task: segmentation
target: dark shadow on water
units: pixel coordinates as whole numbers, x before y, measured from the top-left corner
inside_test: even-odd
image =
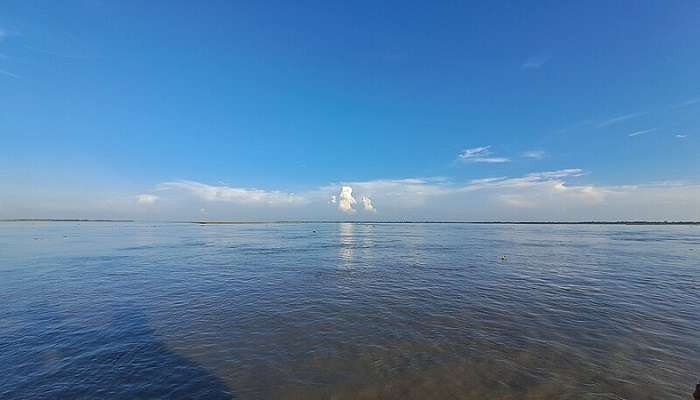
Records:
[[[54,309],[50,311],[42,310],[22,317],[20,327],[4,332],[0,326],[0,396],[3,400],[28,399],[230,399],[235,397],[221,381],[202,367],[176,354],[168,348],[149,326],[147,319],[142,311],[134,307],[119,307],[89,321],[82,315]]]

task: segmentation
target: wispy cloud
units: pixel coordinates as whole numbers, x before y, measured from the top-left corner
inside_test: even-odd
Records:
[[[656,128],[652,128],[652,129],[641,130],[630,133],[628,136],[631,137],[642,135],[648,133],[656,131]]]
[[[546,154],[545,151],[541,150],[531,150],[524,152],[521,157],[533,159],[540,160],[544,158]]]
[[[545,65],[550,59],[550,57],[546,55],[540,55],[534,56],[528,58],[521,66],[522,69],[538,69]]]
[[[642,116],[646,114],[645,112],[636,112],[608,119],[598,123],[597,128],[601,128],[609,126],[625,121]]]
[[[0,75],[1,75],[15,79],[20,79],[20,76],[16,74],[6,70],[2,69],[0,69]],[[0,29],[0,42],[4,41],[9,37],[9,33],[5,30],[4,29]],[[10,58],[4,54],[0,54],[0,59],[5,59]]]
[[[8,71],[7,71],[0,69],[0,75],[2,75],[10,77],[15,79],[19,79],[21,78],[20,76],[15,74]]]
[[[693,105],[700,103],[700,97],[696,97],[682,102],[674,105],[671,107],[675,109],[687,107]]]
[[[510,162],[510,159],[505,157],[493,157],[490,148],[492,146],[482,146],[484,147],[479,147],[462,150],[464,151],[458,155],[460,160],[466,163],[505,163]]]
[[[490,153],[489,148],[491,147],[489,146],[482,146],[484,147],[479,147],[467,149],[463,150],[463,151],[460,156],[462,158],[467,159],[476,157]]]
[[[502,176],[500,177],[482,178],[478,179],[474,179],[470,181],[469,180],[469,184],[475,185],[482,184],[487,184],[492,182],[501,181],[507,179],[507,177],[506,176]]]
[[[192,181],[178,181],[176,182],[166,182],[159,185],[157,189],[161,191],[170,191],[175,190],[185,192],[202,200],[214,202],[226,202],[253,205],[266,205],[271,206],[301,204],[307,202],[304,197],[291,193],[286,193],[278,191],[268,191],[264,190],[233,187],[223,185],[217,186],[210,185]]]
[[[686,134],[676,134],[675,137],[681,139],[686,138],[689,136]]]
[[[631,113],[604,120],[589,119],[580,121],[576,123],[555,131],[558,134],[562,134],[570,131],[588,126],[594,126],[598,128],[603,128],[632,119],[651,114],[657,114],[661,112],[668,112],[669,109],[678,109],[695,105],[700,103],[700,96],[699,96],[678,103],[667,105],[658,109],[642,112]]]
[[[29,46],[25,46],[26,49],[32,52],[49,56],[67,59],[72,60],[90,60],[91,57],[76,52],[64,51],[56,51],[37,48]]]
[[[485,189],[504,188],[524,188],[547,182],[563,183],[562,179],[584,176],[584,170],[576,168],[564,169],[560,170],[531,173],[521,177],[513,178],[504,177],[498,178],[490,178],[474,180],[469,184],[462,187],[458,190],[465,191],[472,191]]]
[[[0,69],[0,75],[9,76],[10,78],[19,79],[20,77],[19,75],[15,74],[11,73],[13,72],[5,71],[4,69]]]

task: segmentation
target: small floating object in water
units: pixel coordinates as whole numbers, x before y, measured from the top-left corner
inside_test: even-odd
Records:
[[[500,260],[504,262],[507,261],[507,256],[503,255],[501,255],[500,258]]]

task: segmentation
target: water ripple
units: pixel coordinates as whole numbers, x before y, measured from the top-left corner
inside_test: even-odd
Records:
[[[429,398],[482,399],[687,399],[692,392],[700,366],[700,334],[696,321],[700,311],[700,264],[695,249],[700,242],[698,227],[445,225],[423,224],[303,224],[206,226],[182,224],[0,224],[0,399],[180,398],[185,399],[420,399]]]

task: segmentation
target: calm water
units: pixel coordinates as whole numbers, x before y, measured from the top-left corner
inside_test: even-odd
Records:
[[[151,399],[155,398],[214,399],[688,399],[700,376],[700,227],[546,226],[398,224],[287,224],[233,225],[66,223],[0,223],[0,399]]]

